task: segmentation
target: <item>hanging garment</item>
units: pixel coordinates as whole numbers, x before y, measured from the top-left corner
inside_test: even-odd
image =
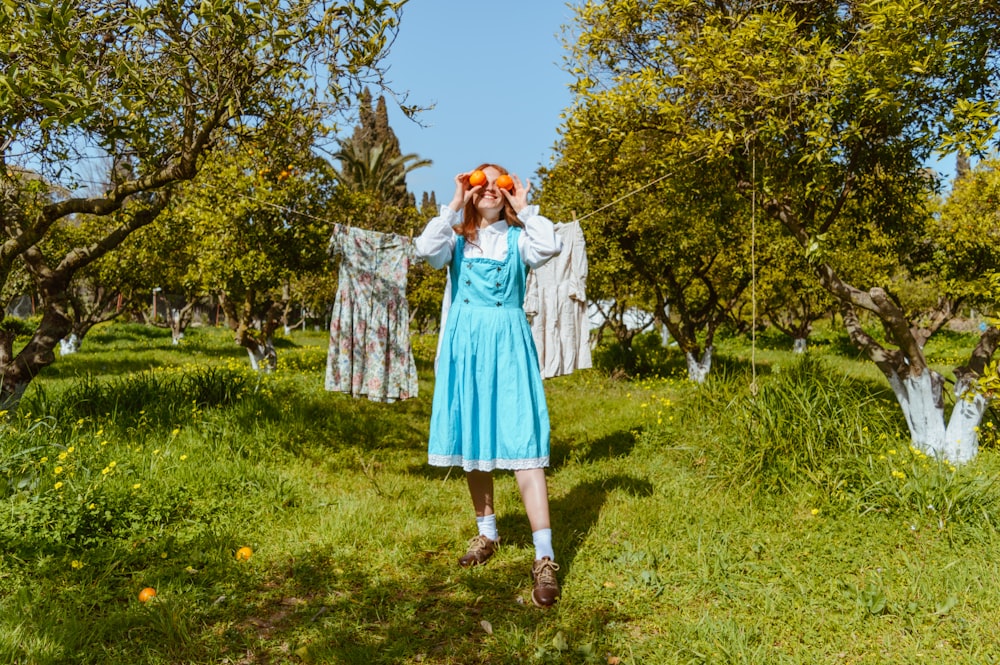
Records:
[[[571,373],[575,370],[593,367],[589,339],[590,326],[587,314],[586,285],[588,266],[584,236],[578,221],[554,226],[563,243],[563,252],[547,263],[529,273],[525,303],[525,311],[531,322],[531,330],[537,348],[542,376],[548,378]]]
[[[336,224],[331,241],[331,252],[341,255],[338,289],[331,319],[329,347],[325,381],[325,390],[349,393],[353,396],[366,396],[372,401],[387,402],[416,397],[418,392],[418,379],[410,341],[408,304],[406,298],[407,271],[412,254],[412,244],[407,238],[394,234],[385,234]]]

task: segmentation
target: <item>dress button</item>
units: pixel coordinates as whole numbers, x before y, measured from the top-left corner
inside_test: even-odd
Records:
[[[464,298],[464,303],[468,304],[469,303],[469,299],[467,297],[465,300]]]
[[[471,284],[471,280],[468,279],[465,281],[466,285],[470,285]]]
[[[502,268],[501,267],[497,267],[497,272],[501,272]]]
[[[502,307],[502,302],[498,301],[496,303],[497,308],[498,307]]]

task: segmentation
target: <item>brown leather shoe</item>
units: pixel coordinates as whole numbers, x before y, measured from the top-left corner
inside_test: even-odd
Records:
[[[559,569],[559,565],[546,556],[541,559],[535,560],[532,567],[532,576],[534,584],[531,599],[536,606],[546,608],[555,604],[560,594],[556,573]]]
[[[496,550],[499,542],[499,538],[495,541],[490,539],[484,535],[478,535],[469,541],[468,552],[459,559],[459,565],[463,567],[469,567],[484,564],[488,559],[492,557]]]

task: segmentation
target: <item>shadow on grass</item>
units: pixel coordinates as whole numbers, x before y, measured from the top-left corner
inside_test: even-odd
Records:
[[[427,409],[419,400],[410,400],[393,404],[383,404],[339,394],[331,394],[295,406],[296,416],[288,421],[298,425],[295,433],[287,428],[283,440],[289,445],[285,447],[293,452],[303,444],[331,452],[351,448],[365,453],[388,449],[407,450],[426,446],[426,433],[421,426]]]
[[[647,480],[630,475],[616,474],[608,477],[577,484],[564,494],[555,494],[550,499],[550,510],[555,550],[560,567],[560,579],[568,576],[577,552],[599,519],[603,507],[611,493],[622,491],[633,497],[650,497],[653,493],[653,485]],[[531,528],[522,506],[512,513],[501,514],[498,519],[498,527],[506,543],[531,549],[532,545]]]
[[[405,571],[368,570],[355,559],[337,558],[330,550],[305,552],[250,594],[248,612],[228,636],[231,649],[243,655],[265,644],[270,653],[253,652],[253,662],[269,662],[268,656],[280,658],[290,650],[301,661],[332,663],[394,663],[422,661],[466,663],[527,662],[540,645],[534,640],[540,638],[548,645],[547,629],[561,627],[558,607],[547,611],[534,607],[530,600],[530,576],[523,562],[498,556],[487,566],[459,571],[451,554],[417,553]],[[595,607],[593,621],[601,625],[614,618],[610,609]]]
[[[624,492],[633,497],[650,497],[653,493],[653,485],[647,480],[629,475],[616,474],[609,477],[579,484],[571,488],[569,492],[552,500],[550,509],[555,530],[560,534],[557,538],[558,556],[563,576],[568,575],[578,550],[600,518],[600,513],[610,494],[614,492]]]
[[[522,556],[497,556],[489,565],[468,570],[457,570],[452,552],[414,552],[411,566],[405,571],[365,570],[355,558],[336,559],[332,553],[311,551],[299,557],[255,594],[258,604],[241,624],[238,644],[285,644],[301,658],[316,662],[363,663],[391,663],[427,660],[438,662],[519,662],[530,659],[540,645],[533,640],[541,638],[547,645],[546,629],[563,628],[558,607],[544,612],[530,602],[530,578]],[[640,497],[652,495],[653,485],[643,479],[621,474],[580,484],[552,501],[551,510],[558,537],[557,547],[561,580],[569,576],[575,553],[597,521],[610,493],[621,491]],[[510,514],[499,525],[509,543],[530,549],[530,528],[524,515]],[[591,624],[600,626],[615,618],[613,608],[594,606]],[[489,634],[494,628],[502,629],[505,638]],[[572,593],[572,588],[564,585],[564,593]]]
[[[581,440],[577,435],[569,441],[564,441],[557,437],[553,437],[550,462],[553,469],[561,468],[569,462],[589,463],[630,455],[642,430],[641,425],[629,430],[622,430],[613,432],[592,440]]]

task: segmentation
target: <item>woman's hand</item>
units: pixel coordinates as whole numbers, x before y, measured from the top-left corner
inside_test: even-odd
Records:
[[[470,186],[469,177],[472,173],[461,173],[455,176],[456,189],[452,200],[449,204],[449,208],[456,212],[461,211],[474,194],[478,193],[482,189],[482,185],[474,187]]]
[[[528,204],[528,200],[527,196],[531,186],[529,181],[522,182],[518,176],[511,174],[511,178],[514,185],[513,192],[503,189],[500,190],[511,205],[516,213],[520,213]]]

